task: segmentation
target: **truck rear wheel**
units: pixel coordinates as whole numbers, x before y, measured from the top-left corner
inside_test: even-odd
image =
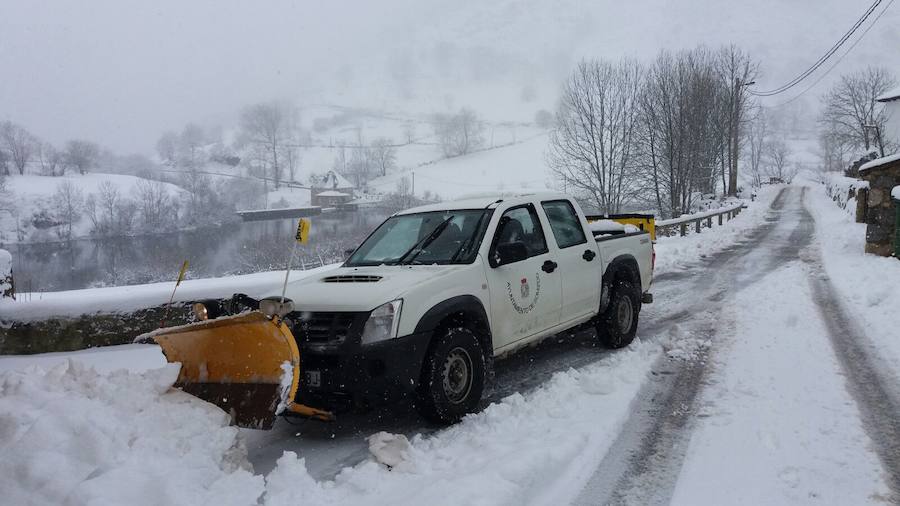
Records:
[[[596,330],[601,343],[608,348],[617,349],[629,345],[633,340],[636,333],[641,303],[639,291],[631,281],[619,280],[614,283],[611,289],[610,302],[604,313],[597,318],[596,325]]]
[[[463,327],[455,327],[435,336],[435,340],[426,358],[419,386],[419,397],[417,407],[422,415],[430,421],[447,424],[456,422],[466,414],[474,412],[480,403],[485,383],[485,357],[484,352],[476,336],[470,329]]]

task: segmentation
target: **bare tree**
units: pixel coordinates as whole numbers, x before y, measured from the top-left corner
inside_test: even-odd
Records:
[[[167,131],[161,135],[156,144],[156,149],[161,161],[164,163],[173,164],[177,162],[177,154],[179,142],[179,138],[178,134],[172,131]]]
[[[722,85],[715,69],[715,59],[707,49],[700,48],[675,54],[662,51],[647,72],[646,86],[641,96],[641,133],[640,137],[642,164],[646,167],[651,193],[660,212],[669,216],[690,212],[696,192],[712,186],[710,179],[721,153],[722,136],[715,119],[721,114]]]
[[[8,167],[9,160],[9,156],[7,152],[4,147],[2,142],[0,142],[0,176],[9,176],[9,165]]]
[[[484,130],[484,125],[473,110],[464,107],[457,114],[449,115],[438,114],[433,119],[434,130],[445,156],[450,157],[465,155],[480,147],[484,142],[483,134]]]
[[[376,164],[380,170],[382,176],[385,176],[389,170],[394,168],[396,161],[396,149],[392,144],[391,139],[381,137],[375,139],[371,145],[372,155]]]
[[[165,184],[160,181],[141,179],[135,186],[133,191],[141,217],[143,226],[149,230],[153,230],[158,231],[172,224],[172,210],[171,199]]]
[[[603,213],[619,212],[623,202],[632,197],[639,188],[635,175],[634,140],[643,71],[638,62],[623,60],[616,63],[601,61],[581,61],[565,84],[556,120],[557,128],[551,135],[548,161],[554,174],[563,181],[568,190],[583,198],[587,199]]]
[[[748,120],[753,104],[746,86],[755,80],[758,73],[758,63],[754,62],[748,54],[734,45],[730,45],[721,49],[716,55],[715,62],[717,75],[727,91],[725,95],[727,111],[724,134],[727,140],[727,147],[726,152],[728,167],[728,194],[733,195],[737,194],[738,174],[738,161],[740,157],[740,149],[743,138],[741,130]]]
[[[783,182],[790,182],[795,172],[789,168],[791,151],[787,143],[780,139],[774,139],[767,142],[766,155],[767,162],[766,167],[766,173],[770,178],[774,178]]]
[[[52,176],[63,176],[65,167],[64,160],[64,155],[51,144],[46,142],[39,145],[38,156],[41,167],[41,171],[43,175]]]
[[[259,145],[264,147],[269,156],[268,164],[271,170],[271,176],[274,181],[276,189],[280,186],[280,182],[282,177],[283,165],[279,159],[280,148],[291,139],[296,131],[298,122],[296,109],[292,105],[281,102],[270,102],[258,104],[248,107],[242,112],[240,120],[241,131],[244,141]]]
[[[875,99],[895,86],[897,81],[888,71],[882,68],[869,66],[862,72],[842,76],[840,80],[824,97],[824,107],[820,122],[834,137],[830,140],[835,143],[842,143],[857,149],[863,149],[867,152],[877,146],[883,148],[885,152],[892,152],[896,147],[888,140],[875,138],[876,128],[883,133],[887,118],[882,105]]]
[[[206,136],[203,128],[196,124],[192,123],[188,123],[184,128],[178,138],[178,156],[182,166],[194,168],[202,166],[203,162],[200,150],[206,143]]]
[[[56,230],[60,239],[71,240],[73,232],[73,225],[80,219],[83,207],[84,199],[83,192],[70,181],[64,181],[57,185],[53,200],[53,206],[55,218],[62,226]]]
[[[23,175],[28,164],[31,160],[37,145],[37,141],[35,137],[22,127],[9,121],[0,123],[0,142],[6,150],[14,166],[18,171],[20,175]]]
[[[749,170],[751,177],[752,185],[757,188],[761,186],[762,180],[763,159],[766,151],[766,146],[768,134],[768,117],[765,109],[759,109],[747,129],[746,134],[748,144]]]
[[[97,162],[100,152],[99,146],[91,142],[83,140],[71,140],[66,145],[64,156],[66,165],[75,169],[82,175],[86,174]]]

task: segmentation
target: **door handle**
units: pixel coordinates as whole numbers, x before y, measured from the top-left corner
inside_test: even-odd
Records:
[[[587,250],[583,253],[582,258],[587,261],[591,261],[595,258],[596,254],[593,250]]]
[[[551,273],[556,269],[558,265],[557,263],[550,260],[548,260],[544,262],[542,266],[542,270],[547,273]]]

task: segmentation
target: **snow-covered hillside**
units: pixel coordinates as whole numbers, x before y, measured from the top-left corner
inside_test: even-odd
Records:
[[[0,243],[59,241],[60,237],[55,233],[60,226],[51,224],[55,219],[56,192],[60,186],[69,182],[84,200],[93,194],[98,199],[102,184],[107,184],[118,192],[118,196],[124,198],[134,198],[141,183],[147,183],[146,179],[128,175],[95,173],[89,173],[84,175],[70,174],[59,177],[52,177],[29,174],[8,176],[6,180],[7,192],[11,196],[13,211],[9,213],[0,213]],[[89,218],[85,213],[81,213],[80,218],[73,224],[72,237],[84,237],[89,235],[92,225]],[[181,199],[186,192],[181,188],[170,183],[161,183],[164,192],[174,199]],[[47,226],[41,227],[42,217],[49,218]],[[36,220],[36,215],[44,215]]]

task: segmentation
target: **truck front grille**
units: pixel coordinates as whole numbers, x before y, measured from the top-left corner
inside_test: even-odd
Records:
[[[300,345],[305,343],[314,344],[339,344],[344,342],[350,337],[361,335],[367,313],[349,312],[298,312],[291,315],[295,337]]]

